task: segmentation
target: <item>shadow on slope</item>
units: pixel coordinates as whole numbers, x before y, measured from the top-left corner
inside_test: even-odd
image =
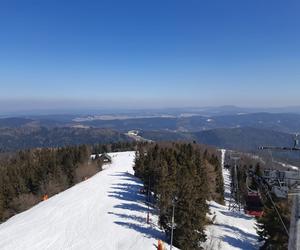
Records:
[[[237,234],[237,236],[236,237],[232,237],[227,235],[223,236],[222,241],[226,242],[232,246],[232,247],[236,247],[242,249],[248,250],[257,249],[255,246],[255,245],[257,242],[257,237],[254,235],[246,232],[236,227],[228,225],[223,225],[225,224],[221,225],[220,225],[223,229],[224,227],[224,231],[233,232]]]
[[[255,250],[258,249],[254,246],[253,246],[251,242],[250,243],[247,239],[243,239],[235,238],[230,236],[226,236],[224,237],[223,237],[222,241],[226,242],[233,247],[239,248],[245,250]]]
[[[220,211],[220,213],[226,216],[232,217],[239,218],[246,220],[253,220],[253,217],[247,216],[243,214],[233,211],[227,210],[229,211]]]
[[[108,212],[108,214],[112,215],[118,218],[119,220],[113,222],[116,224],[136,231],[140,233],[149,238],[158,239],[164,239],[164,234],[160,231],[157,228],[153,223],[147,224],[147,216],[148,210],[150,213],[150,219],[152,214],[156,213],[155,209],[151,206],[148,207],[146,203],[146,199],[145,195],[140,194],[139,191],[143,186],[140,180],[134,176],[128,173],[122,172],[117,173],[112,176],[120,176],[119,180],[127,182],[113,184],[110,191],[108,196],[122,201],[123,202],[113,207],[119,211],[117,212]]]

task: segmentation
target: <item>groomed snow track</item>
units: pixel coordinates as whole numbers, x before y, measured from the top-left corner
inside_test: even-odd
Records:
[[[228,208],[230,196],[230,187],[231,179],[229,170],[224,168],[225,154],[226,150],[221,150],[222,158],[222,170],[223,172],[224,186],[225,206],[219,204],[213,201],[209,201],[210,213],[209,217],[213,220],[213,224],[207,227],[206,231],[208,238],[205,244],[205,250],[215,250],[219,249],[224,250],[254,250],[259,249],[258,242],[258,238],[255,227],[256,220],[252,217],[244,214],[243,211],[239,212],[229,211]]]
[[[0,249],[3,250],[44,250],[48,249],[59,250],[71,249],[90,250],[96,249],[115,250],[141,250],[154,249],[157,244],[157,239],[163,239],[164,235],[157,226],[157,217],[154,210],[151,210],[151,225],[146,224],[147,208],[144,196],[139,194],[139,190],[142,186],[141,182],[133,176],[134,152],[110,153],[113,162],[100,172],[93,177],[39,204],[28,210],[13,217],[4,223],[0,225]]]

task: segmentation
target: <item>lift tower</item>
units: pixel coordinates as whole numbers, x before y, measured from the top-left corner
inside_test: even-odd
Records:
[[[300,250],[300,186],[298,185],[297,187],[292,190],[293,200],[293,204],[292,209],[290,226],[289,233],[289,239],[288,250]],[[285,147],[267,146],[263,146],[259,147],[259,149],[264,150],[285,151],[296,152],[296,151],[300,152],[298,134],[296,134],[293,147]],[[298,168],[298,180],[300,180],[300,172]]]
[[[231,155],[230,158],[234,161],[234,165],[231,169],[232,173],[231,184],[231,194],[229,202],[229,210],[234,211],[240,211],[241,209],[240,193],[239,188],[237,172],[237,161],[241,158],[237,155]]]

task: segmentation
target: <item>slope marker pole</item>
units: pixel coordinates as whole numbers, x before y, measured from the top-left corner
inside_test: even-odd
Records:
[[[175,200],[173,200],[172,203],[173,203],[172,206],[173,204],[172,209],[172,218],[171,233],[171,239],[170,246],[170,250],[172,250],[173,242],[173,236],[174,222],[175,205]]]

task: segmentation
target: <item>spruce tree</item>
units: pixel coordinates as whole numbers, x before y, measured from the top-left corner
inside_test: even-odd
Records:
[[[274,249],[283,250],[287,249],[288,241],[288,236],[283,226],[273,205],[269,199],[265,201],[265,205],[262,217],[258,218],[257,229],[258,234],[260,237],[260,241],[263,241],[264,243],[261,249]],[[289,220],[290,216],[289,205],[285,200],[281,202],[276,202],[276,206],[281,216],[286,227],[289,228]]]

